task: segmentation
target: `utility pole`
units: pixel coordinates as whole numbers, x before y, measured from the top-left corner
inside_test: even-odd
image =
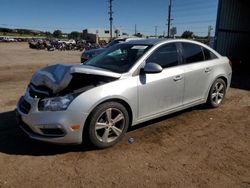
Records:
[[[108,15],[109,13],[110,28],[110,40],[112,40],[112,32],[113,20],[113,16],[112,18],[113,14],[112,7],[112,1],[114,0],[109,0],[109,10]]]
[[[211,32],[213,29],[211,25],[209,25],[208,28],[208,45],[210,45],[211,39]]]
[[[170,38],[170,32],[171,18],[171,12],[172,4],[172,0],[170,0],[168,10],[168,20],[167,18],[168,24],[168,29],[167,27],[168,31],[167,29],[168,33],[167,31],[167,37]]]
[[[134,33],[135,37],[137,33],[137,25],[135,23],[135,35]]]
[[[158,26],[155,26],[155,37],[157,37],[157,32]]]

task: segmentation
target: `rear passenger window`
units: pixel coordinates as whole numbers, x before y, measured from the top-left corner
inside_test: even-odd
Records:
[[[214,53],[209,50],[205,48],[203,48],[204,56],[205,60],[210,60],[218,58],[217,57]]]
[[[165,68],[174,66],[178,65],[178,55],[176,45],[173,43],[169,43],[171,44],[167,44],[160,47],[155,51],[153,53],[146,61],[146,63],[156,63],[162,66],[162,68]]]
[[[198,45],[190,43],[182,43],[183,50],[183,54],[184,62],[182,62],[186,64],[190,63],[194,63],[197,62],[204,61],[204,55],[203,57],[202,47]]]

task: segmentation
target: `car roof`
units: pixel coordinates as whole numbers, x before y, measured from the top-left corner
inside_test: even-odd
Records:
[[[129,44],[142,45],[154,45],[158,44],[162,42],[172,40],[170,39],[142,39],[140,40],[132,40],[125,43]]]
[[[141,45],[150,45],[154,46],[159,44],[163,44],[167,42],[186,42],[191,43],[202,46],[203,47],[210,50],[212,52],[218,57],[221,57],[221,55],[212,48],[208,46],[207,45],[200,42],[188,39],[169,39],[163,38],[165,39],[150,39],[134,40],[126,42],[125,41],[126,44]]]
[[[160,39],[145,39],[137,40],[133,40],[126,42],[126,44],[143,45],[151,45],[155,46],[155,45],[167,42],[187,42],[200,45],[204,47],[209,48],[210,50],[212,49],[208,46],[200,42],[188,39],[170,39],[162,38]]]

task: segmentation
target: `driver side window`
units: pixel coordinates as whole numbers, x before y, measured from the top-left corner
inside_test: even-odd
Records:
[[[174,66],[178,65],[178,54],[177,49],[175,43],[170,43],[165,45],[164,45],[155,50],[151,56],[146,60],[146,63],[156,63],[162,66],[162,68],[165,68]]]

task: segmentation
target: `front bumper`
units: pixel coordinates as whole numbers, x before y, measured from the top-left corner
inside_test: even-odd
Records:
[[[52,112],[53,111],[38,111],[37,107],[39,99],[33,98],[26,95],[20,99],[17,105],[16,114],[18,123],[21,128],[30,138],[42,141],[54,143],[59,144],[82,144],[82,134],[84,125],[88,115],[84,113],[76,111],[69,110]],[[31,108],[24,110],[22,103],[25,99],[25,105]],[[80,125],[80,129],[72,129],[72,125]]]

